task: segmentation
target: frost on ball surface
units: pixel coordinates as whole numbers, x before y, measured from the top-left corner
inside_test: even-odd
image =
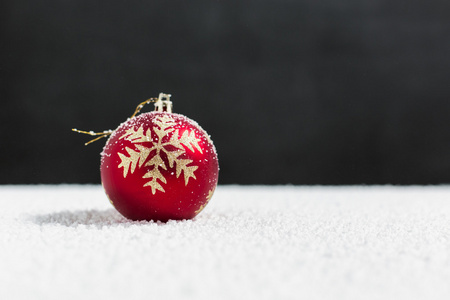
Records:
[[[102,184],[109,199],[116,209],[127,218],[135,220],[157,220],[166,221],[170,219],[189,219],[195,217],[206,205],[211,198],[217,184],[218,176],[218,163],[217,156],[213,143],[205,131],[195,122],[182,115],[163,112],[152,112],[137,116],[120,125],[113,133],[106,144],[102,154],[101,167]]]

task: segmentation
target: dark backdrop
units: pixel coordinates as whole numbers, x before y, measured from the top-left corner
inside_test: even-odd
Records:
[[[138,103],[161,92],[172,93],[175,111],[198,121],[211,135],[219,152],[221,184],[362,184],[420,184],[450,183],[450,1],[368,0],[298,0],[179,1],[5,0],[0,2],[1,92],[0,183],[99,183],[99,154],[106,140],[85,147],[83,143],[90,137],[71,133],[70,128],[96,130],[113,129],[130,115]]]

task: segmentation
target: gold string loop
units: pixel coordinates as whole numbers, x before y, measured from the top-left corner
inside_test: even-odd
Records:
[[[93,136],[97,136],[97,137],[85,143],[85,146],[98,140],[102,138],[106,138],[107,137],[113,133],[113,130],[106,130],[102,132],[84,131],[73,128],[72,131]],[[140,112],[145,105],[160,100],[159,98],[150,98],[140,103],[136,108],[134,112],[129,119],[133,118],[134,117]]]
[[[149,104],[153,102],[156,102],[160,99],[156,98],[150,98],[142,102],[136,107],[135,111],[130,118],[130,119],[136,116],[141,110],[144,106],[144,105]]]

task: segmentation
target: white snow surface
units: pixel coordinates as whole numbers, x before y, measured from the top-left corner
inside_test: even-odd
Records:
[[[199,216],[192,220],[163,223],[128,221],[113,209],[99,185],[39,185],[35,186],[0,186],[0,299],[321,299],[450,299],[450,186],[408,187],[376,186],[337,187],[255,186],[219,186],[209,205]]]

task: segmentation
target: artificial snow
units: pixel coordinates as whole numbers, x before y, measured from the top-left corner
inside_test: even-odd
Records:
[[[450,187],[309,187],[219,186],[206,209],[193,220],[162,223],[128,221],[116,212],[109,203],[100,186],[72,185],[52,186],[0,186],[0,299],[320,299],[450,299]]]

